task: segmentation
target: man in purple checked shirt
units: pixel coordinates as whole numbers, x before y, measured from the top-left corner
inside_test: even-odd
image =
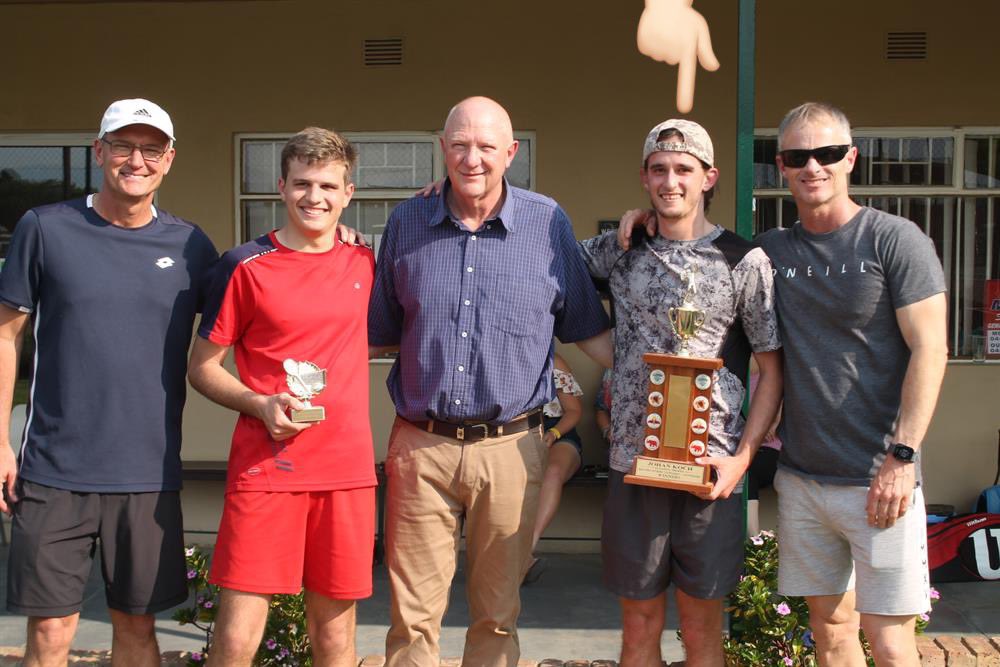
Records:
[[[465,522],[470,627],[467,631],[463,665],[514,666],[520,654],[516,626],[520,607],[519,584],[531,553],[532,532],[545,459],[541,407],[552,398],[553,334],[565,342],[574,342],[604,366],[611,366],[608,321],[579,253],[569,218],[553,199],[511,186],[503,177],[518,149],[507,112],[492,99],[475,97],[461,101],[449,113],[441,140],[449,175],[440,195],[414,198],[398,206],[387,221],[379,255],[369,314],[369,341],[372,348],[400,350],[387,382],[397,413],[387,452],[387,561],[391,591],[391,625],[385,646],[388,666],[438,664],[440,626],[455,568],[462,516]]]

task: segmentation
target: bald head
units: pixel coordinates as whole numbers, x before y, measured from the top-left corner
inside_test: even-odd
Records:
[[[494,100],[484,97],[470,97],[455,105],[448,115],[441,141],[451,188],[450,196],[456,203],[465,205],[466,210],[474,209],[480,212],[490,212],[502,199],[504,173],[510,166],[518,149],[518,142],[514,140],[512,126],[509,116],[504,108]]]
[[[446,137],[457,129],[463,127],[487,127],[496,132],[498,137],[505,140],[508,145],[513,141],[513,132],[511,120],[506,110],[494,100],[481,96],[475,96],[464,99],[453,107],[450,111],[445,122],[444,133]]]

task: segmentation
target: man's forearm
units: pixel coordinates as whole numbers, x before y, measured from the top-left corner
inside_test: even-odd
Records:
[[[782,359],[780,351],[762,353],[755,355],[760,371],[757,387],[750,404],[750,409],[739,446],[739,452],[747,451],[751,459],[768,433],[781,404],[783,391]]]
[[[911,351],[911,355],[903,381],[899,415],[893,441],[918,449],[922,443],[934,413],[947,363],[947,349],[925,346]]]
[[[249,388],[219,364],[212,361],[207,362],[191,367],[189,371],[189,381],[194,388],[215,403],[236,411],[253,416],[258,418],[262,396]]]
[[[579,341],[575,343],[581,350],[597,363],[605,368],[611,368],[613,365],[613,345],[610,331],[606,330],[603,332],[590,338]]]

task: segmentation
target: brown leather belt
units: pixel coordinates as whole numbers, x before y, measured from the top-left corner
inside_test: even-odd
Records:
[[[438,435],[467,442],[476,442],[495,437],[520,433],[536,427],[542,424],[542,411],[538,409],[520,416],[504,424],[498,425],[492,425],[484,423],[473,423],[457,424],[435,420],[411,422],[416,427]]]

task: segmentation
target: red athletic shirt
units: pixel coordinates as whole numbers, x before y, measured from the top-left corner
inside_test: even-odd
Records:
[[[290,391],[283,366],[284,360],[309,361],[326,370],[327,387],[309,402],[325,408],[326,418],[295,436],[279,443],[273,441],[261,420],[241,413],[234,430],[227,474],[227,490],[294,491],[349,489],[376,485],[369,415],[369,379],[367,347],[367,309],[373,281],[374,258],[370,249],[338,243],[326,253],[303,253],[281,246],[273,232],[226,252],[217,263],[199,334],[215,344],[234,347],[239,378],[253,391],[267,395]]]

